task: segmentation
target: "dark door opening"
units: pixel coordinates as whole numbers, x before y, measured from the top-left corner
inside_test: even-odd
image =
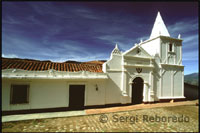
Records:
[[[143,79],[139,77],[138,77],[134,79],[132,85],[132,104],[139,104],[143,102]]]
[[[85,90],[85,85],[70,85],[69,88],[69,108],[75,110],[80,110],[84,108],[84,104]]]

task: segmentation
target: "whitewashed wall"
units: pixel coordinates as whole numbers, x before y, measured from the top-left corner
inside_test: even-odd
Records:
[[[84,80],[80,81],[80,80],[51,80],[53,79],[45,80],[38,80],[34,79],[30,80],[23,80],[21,79],[17,80],[7,79],[3,79],[2,82],[2,110],[5,111],[13,110],[34,109],[49,108],[64,107],[68,107],[69,101],[69,85],[72,84],[82,84],[86,85],[85,92],[85,106],[94,105],[101,105],[105,104],[105,92],[106,86],[105,80],[99,80],[101,79],[95,80],[96,79]],[[10,105],[10,92],[11,84],[28,84],[30,85],[29,94],[29,104],[24,104]],[[98,87],[98,91],[96,91],[96,83]]]
[[[121,79],[122,79],[121,76],[121,72],[111,71],[109,72],[108,73],[108,77],[109,77],[107,81],[106,90],[106,104],[110,104],[121,103]]]
[[[171,78],[171,71],[167,70],[168,71],[165,71],[162,77],[162,92],[161,90],[162,94],[161,92],[162,95],[160,96],[165,97],[171,97],[171,90],[172,92],[171,83],[172,85]]]
[[[105,102],[106,90],[107,86],[106,88],[107,83],[106,85],[107,80],[99,80],[101,79],[97,80],[93,79],[86,82],[85,100],[85,106],[98,105],[103,105],[107,104]],[[96,91],[96,84],[98,87],[98,91]],[[68,83],[70,83],[69,81]]]
[[[177,70],[179,71],[175,73],[174,78],[174,87],[173,85],[174,89],[173,96],[177,97],[184,96],[183,94],[184,92],[183,88],[184,86],[182,85],[185,85],[181,82],[183,82],[183,77],[182,79],[183,73],[183,71],[181,70]]]
[[[165,66],[163,69],[162,84],[161,90],[162,94],[161,92],[161,97],[165,98],[169,97],[167,98],[183,98],[184,96],[184,83],[183,74],[184,76],[183,71],[183,67],[171,67],[173,66],[169,67]]]
[[[159,37],[154,39],[148,40],[146,41],[141,44],[141,47],[149,53],[149,54],[154,56],[156,53],[160,54],[160,38]]]
[[[177,64],[179,65],[182,64],[182,52],[181,54],[182,46],[182,40],[172,39],[162,37],[161,40],[161,57],[162,61],[161,61],[162,63]],[[170,43],[173,44],[173,52],[175,53],[171,54],[169,52],[169,45]],[[169,58],[170,54],[173,57]]]

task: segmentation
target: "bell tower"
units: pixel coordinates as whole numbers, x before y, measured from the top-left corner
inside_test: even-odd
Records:
[[[142,48],[144,48],[150,55],[155,56],[155,55],[159,56],[160,60],[160,63],[167,64],[178,65],[182,65],[182,40],[180,37],[180,33],[177,38],[170,37],[170,35],[166,26],[161,16],[160,12],[158,12],[152,30],[151,34],[148,40],[145,41],[141,43]]]
[[[182,41],[180,34],[179,34],[176,39],[175,37],[171,37],[163,20],[160,13],[159,11],[153,26],[151,34],[148,40],[145,41],[140,43],[141,47],[146,50],[149,54],[155,58],[153,74],[154,76],[154,89],[159,100],[166,99],[180,99],[184,98],[184,67],[182,64]]]

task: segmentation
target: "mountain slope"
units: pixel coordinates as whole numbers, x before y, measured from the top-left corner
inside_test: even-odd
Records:
[[[184,78],[184,82],[189,84],[198,86],[198,75],[200,74],[196,73],[191,73],[193,74],[185,75]]]

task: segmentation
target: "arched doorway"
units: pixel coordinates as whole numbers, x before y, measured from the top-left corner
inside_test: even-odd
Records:
[[[138,104],[142,103],[143,99],[143,84],[144,82],[142,78],[138,77],[137,77],[133,80],[132,87],[132,104]]]

